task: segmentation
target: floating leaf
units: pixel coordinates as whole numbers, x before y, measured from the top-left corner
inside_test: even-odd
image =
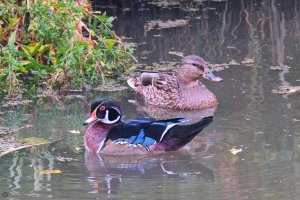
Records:
[[[46,175],[51,174],[59,174],[63,172],[60,170],[40,170],[40,174]]]
[[[241,152],[242,152],[242,148],[239,148],[235,146],[233,147],[231,148],[233,149],[228,150],[234,155],[235,155]]]
[[[169,51],[169,54],[178,56],[179,57],[184,57],[184,53],[183,52],[173,51]]]
[[[76,152],[77,151],[81,151],[83,149],[80,147],[75,147]]]
[[[300,91],[300,86],[279,86],[279,88],[278,89],[274,89],[270,92],[277,94],[292,94]]]
[[[255,62],[255,60],[251,58],[245,58],[241,63],[242,65],[247,66],[253,66]]]
[[[56,159],[61,162],[68,162],[73,161],[77,161],[77,159],[67,157],[57,156]]]
[[[68,132],[75,134],[80,134],[80,131],[78,130],[71,130]]]

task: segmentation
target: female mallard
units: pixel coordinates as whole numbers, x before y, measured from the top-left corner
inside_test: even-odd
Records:
[[[185,109],[202,109],[216,106],[218,103],[215,95],[206,88],[207,87],[197,80],[202,77],[212,81],[218,82],[222,81],[222,78],[216,76],[210,72],[205,61],[201,57],[194,55],[190,55],[183,58],[181,62],[181,65],[176,73],[166,73],[142,72],[140,78],[135,77],[131,78],[127,81],[130,87],[134,89],[144,100],[146,103],[162,107]]]
[[[187,125],[178,125],[189,120],[185,118],[176,118],[164,120],[156,120],[152,118],[140,118],[125,122],[121,120],[122,114],[120,108],[116,103],[116,102],[110,99],[98,99],[91,104],[91,115],[84,123],[84,125],[94,122],[92,125],[87,128],[84,138],[85,149],[90,152],[97,153],[118,155],[121,154],[136,154],[159,153],[177,150],[189,142],[201,131],[209,124],[211,123],[213,117],[207,117],[200,119],[195,123]]]

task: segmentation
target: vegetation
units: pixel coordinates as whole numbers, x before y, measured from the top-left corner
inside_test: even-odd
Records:
[[[112,26],[113,17],[106,16],[106,13],[93,12],[88,1],[77,1],[43,0],[34,1],[26,0],[0,0],[0,44],[1,48],[0,53],[0,93],[15,95],[27,91],[35,91],[39,88],[59,88],[66,85],[72,88],[79,88],[85,85],[94,85],[103,83],[110,79],[125,73],[130,66],[129,62],[132,57],[132,48],[126,43],[125,43],[111,30]]]

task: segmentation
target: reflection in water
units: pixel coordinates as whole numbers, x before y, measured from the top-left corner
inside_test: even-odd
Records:
[[[44,184],[44,176],[39,172],[43,169],[53,169],[54,163],[54,158],[51,153],[47,151],[46,146],[38,148],[36,147],[31,147],[27,155],[23,153],[21,154],[15,153],[12,157],[12,163],[8,169],[9,175],[8,187],[2,188],[8,191],[10,195],[16,195],[18,196],[23,195],[19,191],[24,185],[24,180],[28,179],[28,173],[26,169],[30,163],[30,167],[33,171],[33,177],[28,180],[32,181],[32,190],[25,195],[37,197],[41,195],[35,192],[42,191],[52,191],[50,181],[51,183],[51,174],[47,174],[47,180],[48,184]],[[45,163],[49,163],[46,166]]]
[[[188,175],[195,175],[209,182],[214,181],[214,174],[212,170],[200,163],[192,159],[190,155],[178,153],[153,155],[133,156],[115,156],[95,154],[86,152],[85,155],[85,165],[90,173],[90,175],[87,180],[91,185],[93,189],[92,193],[100,193],[107,192],[107,194],[111,194],[115,189],[120,190],[123,178],[129,178],[151,180],[164,177],[165,176],[169,178],[182,178]]]
[[[138,100],[133,102],[136,106],[136,111],[145,115],[159,120],[166,119],[181,117],[189,119],[190,121],[186,122],[189,124],[198,122],[200,118],[201,119],[205,117],[213,116],[217,108],[218,107],[214,107],[206,109],[183,110],[173,109],[163,108],[155,106],[145,104],[140,100]]]

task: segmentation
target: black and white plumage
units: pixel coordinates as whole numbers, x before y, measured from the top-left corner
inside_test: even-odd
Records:
[[[164,138],[168,131],[173,127],[181,123],[188,121],[188,119],[182,118],[177,118],[166,120],[162,120],[158,121],[152,118],[139,118],[127,122],[123,122],[117,125],[110,130],[108,137],[110,139],[117,142],[122,140],[130,144],[134,144],[148,146],[153,145],[157,142],[161,142]]]
[[[151,153],[176,150],[178,149],[187,143],[212,121],[213,117],[206,117],[193,124],[185,125],[180,125],[189,120],[185,118],[176,118],[164,120],[157,120],[147,117],[134,119],[129,121],[122,121],[121,118],[122,114],[120,108],[115,101],[108,99],[99,99],[94,102],[91,107],[91,116],[86,120],[84,124],[95,122],[88,128],[84,137],[86,149],[89,151],[98,153],[105,152],[109,152],[114,155],[114,152],[120,153],[122,148],[122,153],[129,151],[133,154],[135,150],[142,153],[153,152]],[[132,147],[134,146],[139,148],[125,148],[128,147]],[[144,150],[140,150],[141,147]]]

